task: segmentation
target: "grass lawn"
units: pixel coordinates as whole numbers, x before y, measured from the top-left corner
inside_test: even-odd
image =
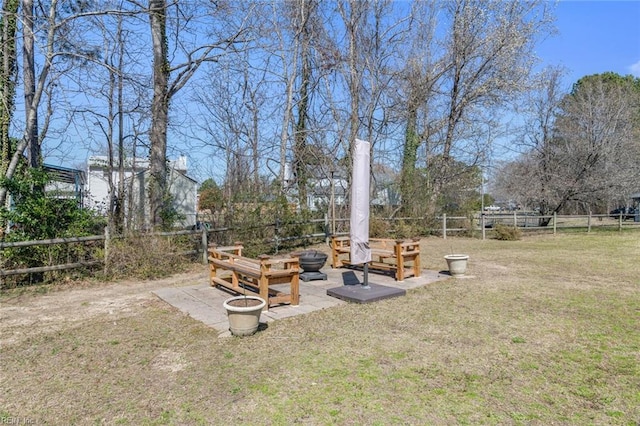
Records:
[[[350,304],[270,323],[268,328],[248,338],[217,338],[217,332],[154,299],[119,312],[96,315],[52,329],[33,322],[28,330],[2,327],[0,420],[55,424],[171,424],[272,425],[509,424],[638,425],[640,419],[640,232],[598,232],[525,237],[520,241],[427,238],[422,241],[423,265],[432,270],[447,269],[442,256],[451,252],[470,254],[467,278],[445,280],[408,292],[407,296],[364,305]],[[16,298],[23,303],[47,295],[33,294]],[[17,310],[15,298],[8,301]]]

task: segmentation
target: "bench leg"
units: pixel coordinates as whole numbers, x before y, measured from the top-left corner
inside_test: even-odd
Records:
[[[337,268],[342,267],[343,265],[342,261],[340,259],[339,254],[336,250],[332,250],[332,268],[336,269]]]
[[[263,275],[262,275],[259,280],[259,294],[262,299],[266,301],[266,304],[262,311],[268,311],[269,307],[269,286],[268,279]]]
[[[291,281],[290,296],[291,294],[291,305],[294,306],[298,306],[299,304],[299,273],[298,275],[297,273],[292,276]]]
[[[395,249],[395,255],[397,264],[396,275],[396,280],[399,281],[404,281],[404,275],[405,271],[404,269],[405,267],[404,258],[402,254],[402,248],[400,244],[396,244]]]
[[[419,254],[414,257],[414,263],[413,261],[414,267],[414,275],[415,277],[419,277],[421,274],[420,256]]]

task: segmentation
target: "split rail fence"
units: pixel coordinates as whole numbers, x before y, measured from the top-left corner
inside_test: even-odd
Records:
[[[472,217],[452,216],[443,215],[439,218],[441,222],[441,236],[446,239],[448,234],[473,231],[475,233],[480,232],[483,240],[494,231],[494,227],[499,224],[501,225],[515,227],[525,232],[540,232],[556,234],[562,230],[570,230],[590,232],[596,229],[604,229],[621,231],[625,229],[640,229],[640,222],[633,219],[627,219],[621,214],[616,216],[599,214],[577,215],[559,215],[555,214],[546,216],[523,212],[510,212],[506,213],[477,214]],[[548,222],[545,226],[541,225],[544,221]]]
[[[7,249],[40,246],[45,246],[65,244],[86,244],[91,242],[102,241],[103,254],[97,258],[85,259],[67,263],[14,269],[0,269],[0,278],[14,275],[25,274],[32,274],[59,271],[80,268],[93,267],[101,264],[106,272],[110,268],[108,263],[110,243],[114,239],[123,237],[119,236],[110,236],[108,228],[106,228],[103,235],[61,238],[42,240],[7,242],[0,242],[0,252],[4,256],[3,250]],[[200,255],[204,264],[207,260],[207,238],[206,229],[193,231],[189,230],[146,234],[141,234],[145,236],[162,236],[166,237],[184,235],[196,235],[200,236],[200,244],[196,249],[183,251],[173,254],[178,255]]]
[[[425,232],[432,235],[438,235],[445,239],[449,236],[463,233],[477,236],[481,234],[483,240],[490,236],[497,224],[516,227],[524,231],[546,232],[555,234],[560,230],[572,229],[590,232],[596,228],[604,228],[621,231],[625,229],[640,229],[640,223],[633,220],[624,220],[624,216],[613,217],[606,215],[560,215],[542,216],[518,212],[513,213],[477,214],[471,217],[442,215],[431,221],[423,217],[382,219],[390,224],[389,228],[393,230],[393,224],[402,221],[418,224],[431,223],[440,223],[439,227],[422,227]],[[77,268],[102,266],[106,272],[109,268],[109,243],[120,236],[110,236],[107,227],[102,235],[31,241],[9,242],[0,242],[0,256],[4,256],[3,250],[13,248],[61,244],[102,242],[103,254],[97,258],[73,261],[73,262],[16,269],[8,269],[0,268],[0,280],[4,277],[21,274],[31,274],[65,270]],[[329,241],[331,235],[347,234],[349,219],[340,217],[330,221],[327,217],[296,225],[309,225],[308,229],[321,230],[323,232],[311,232],[299,235],[279,235],[283,232],[281,223],[266,224],[261,227],[271,227],[273,237],[267,240],[276,254],[283,244],[294,240],[303,241]],[[234,228],[205,229],[201,229],[147,234],[142,234],[149,236],[166,236],[191,235],[197,240],[196,249],[173,254],[178,255],[193,255],[203,263],[207,264],[207,249],[209,241],[227,240],[233,236]],[[540,226],[541,220],[549,220],[548,226]],[[226,232],[231,235],[223,236]]]

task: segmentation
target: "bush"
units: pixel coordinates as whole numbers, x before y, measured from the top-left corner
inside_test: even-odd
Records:
[[[0,208],[0,224],[10,224],[10,231],[3,236],[4,242],[12,242],[40,240],[101,234],[105,222],[92,211],[82,209],[77,200],[57,197],[56,194],[45,193],[43,188],[50,179],[42,169],[30,169],[9,180],[5,179],[0,182],[12,196],[13,206],[11,210]],[[2,258],[0,265],[3,269],[19,269],[94,260],[99,256],[100,244],[90,243],[67,243],[52,245],[8,248],[0,251]],[[69,271],[23,274],[6,277],[0,285],[3,289],[55,280],[61,278],[80,277],[88,272],[82,268]]]
[[[168,276],[172,274],[184,271],[190,262],[178,253],[193,249],[192,239],[186,236],[168,238],[154,235],[139,234],[121,238],[112,239],[110,245],[109,244],[107,279],[135,278],[144,279],[151,279]]]
[[[522,231],[518,228],[513,226],[509,226],[502,224],[496,224],[494,228],[496,239],[501,240],[507,241],[511,241],[520,240],[522,236]]]
[[[389,226],[387,222],[380,218],[372,216],[370,219],[369,228],[369,234],[371,238],[383,238],[388,236]]]

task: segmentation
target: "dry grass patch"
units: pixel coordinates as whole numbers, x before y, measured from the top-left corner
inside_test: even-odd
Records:
[[[640,419],[640,285],[635,262],[622,262],[619,257],[640,259],[638,234],[531,236],[517,241],[428,238],[422,245],[425,267],[437,270],[447,269],[443,256],[451,252],[470,254],[469,277],[444,281],[409,292],[407,296],[367,305],[349,304],[271,323],[268,328],[249,338],[218,339],[215,331],[158,301],[149,300],[126,313],[102,313],[51,331],[32,324],[28,338],[1,346],[5,385],[0,412],[2,416],[28,418],[54,424],[296,424],[603,424],[635,425]]]

